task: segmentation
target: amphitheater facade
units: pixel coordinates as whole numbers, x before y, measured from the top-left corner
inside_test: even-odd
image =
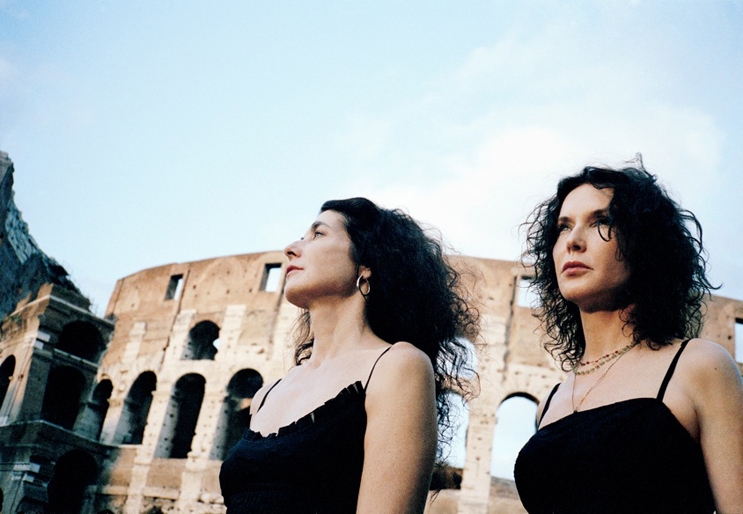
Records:
[[[87,300],[67,284],[52,280],[26,293],[3,318],[0,339],[0,485],[4,512],[154,513],[158,512],[221,513],[225,510],[219,490],[218,471],[227,450],[239,439],[251,398],[261,385],[280,378],[292,364],[292,328],[299,311],[282,297],[286,260],[281,252],[271,251],[166,265],[140,271],[118,280],[102,319],[90,312]],[[491,449],[499,404],[514,396],[540,399],[563,376],[540,345],[541,332],[529,306],[520,299],[530,272],[513,262],[479,258],[452,257],[475,272],[472,293],[479,300],[482,325],[477,365],[481,386],[480,395],[470,403],[461,489],[443,492],[429,507],[429,512],[472,514],[523,512],[507,487],[496,488],[490,475]],[[715,296],[710,302],[703,337],[718,341],[735,354],[735,324],[743,322],[743,302]]]

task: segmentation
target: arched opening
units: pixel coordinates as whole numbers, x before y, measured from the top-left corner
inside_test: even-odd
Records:
[[[120,419],[118,425],[114,442],[119,442],[122,444],[141,444],[146,425],[147,419],[152,401],[152,394],[156,387],[157,379],[155,373],[148,371],[139,375],[131,387],[125,400]]]
[[[432,489],[460,489],[466,460],[466,449],[467,431],[469,423],[469,407],[466,401],[459,393],[449,390],[446,394],[449,405],[449,419],[451,426],[445,433],[440,435],[443,440],[449,440],[449,447],[445,449],[444,460],[436,466],[431,486]]]
[[[516,292],[516,305],[520,307],[536,309],[540,306],[540,299],[533,286],[534,276],[524,276],[519,277]]]
[[[74,355],[91,362],[97,362],[103,347],[103,338],[96,326],[91,323],[83,321],[75,321],[65,325],[62,330],[56,348],[61,351]]]
[[[168,413],[161,434],[157,455],[159,457],[178,459],[186,458],[190,451],[203,399],[205,387],[205,379],[199,374],[187,374],[180,378],[175,385],[168,409]]]
[[[79,450],[74,450],[62,455],[55,465],[52,478],[47,487],[49,506],[49,512],[56,514],[77,514],[83,511],[83,504],[87,487],[96,481],[98,474],[98,466],[92,457],[83,451]]]
[[[80,410],[81,399],[85,386],[85,379],[79,370],[66,366],[62,366],[52,369],[49,373],[42,405],[41,419],[71,430]]]
[[[248,415],[250,406],[255,393],[263,386],[263,378],[258,372],[252,369],[243,369],[234,375],[227,386],[226,395],[216,432],[215,438],[210,457],[211,459],[223,460],[230,448],[237,444],[249,422]]]
[[[215,345],[219,338],[220,328],[214,323],[210,321],[202,321],[194,326],[189,332],[188,339],[183,357],[184,360],[213,360],[218,350],[217,345]]]
[[[531,396],[524,394],[514,394],[505,399],[498,408],[496,416],[496,424],[493,436],[490,473],[493,476],[513,480],[513,469],[516,458],[520,450],[536,430],[535,419],[536,419],[537,401]]]
[[[16,362],[15,357],[11,355],[3,361],[2,365],[0,365],[0,413],[3,412],[2,408],[4,400],[10,385],[11,379],[14,373]]]
[[[109,406],[109,401],[113,388],[112,382],[108,379],[104,379],[96,386],[89,404],[89,408],[91,416],[92,430],[91,435],[93,439],[99,439]]]

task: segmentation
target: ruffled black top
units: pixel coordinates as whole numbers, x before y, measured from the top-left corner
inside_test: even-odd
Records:
[[[344,389],[335,397],[290,425],[281,428],[278,433],[265,436],[248,428],[241,440],[229,453],[221,468],[220,482],[228,514],[353,514],[356,509],[364,456],[363,447],[366,426],[365,391],[360,381]]]
[[[521,501],[529,514],[711,514],[715,507],[701,448],[662,401],[664,394],[684,345],[682,345],[667,373],[657,397],[631,399],[571,414],[538,430],[522,449],[516,461],[514,475]],[[550,406],[548,401],[543,412]]]
[[[248,428],[239,443],[231,449],[220,470],[220,483],[228,514],[355,514],[357,505],[364,459],[364,442],[367,420],[365,406],[366,390],[377,362],[392,347],[388,346],[376,359],[365,384],[358,381],[345,388],[321,406],[275,433],[264,436]],[[262,407],[277,382],[265,395],[258,410]]]

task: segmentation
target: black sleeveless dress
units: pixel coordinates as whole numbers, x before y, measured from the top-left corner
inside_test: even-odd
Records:
[[[356,510],[364,458],[363,446],[366,427],[365,391],[377,362],[391,347],[384,350],[375,362],[365,384],[359,381],[347,387],[323,405],[290,425],[281,428],[278,433],[265,436],[248,428],[240,441],[229,453],[221,468],[220,483],[228,514],[353,514]],[[259,408],[265,403],[269,390]]]
[[[515,463],[514,476],[522,503],[530,514],[652,514],[712,514],[715,506],[700,446],[679,422],[663,402],[664,393],[686,344],[685,340],[671,363],[656,398],[636,398],[571,414],[538,430],[522,449]],[[556,390],[556,385],[545,404],[544,415]]]

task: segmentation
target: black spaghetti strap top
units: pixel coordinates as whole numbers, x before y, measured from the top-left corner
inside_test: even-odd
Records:
[[[655,398],[635,398],[571,414],[539,429],[521,450],[515,464],[514,475],[521,501],[529,514],[712,514],[715,506],[700,446],[675,417],[662,401],[679,359],[688,341],[684,341],[672,361]],[[557,388],[555,387],[545,403],[542,418]]]
[[[378,361],[392,347],[389,346],[377,357],[364,384],[358,381],[345,388],[324,404],[291,424],[279,429],[278,433],[265,436],[248,428],[243,437],[229,453],[221,468],[219,479],[228,514],[353,514],[356,509],[364,458],[363,447],[366,425],[365,392]],[[258,410],[262,407],[277,381],[265,395]]]

